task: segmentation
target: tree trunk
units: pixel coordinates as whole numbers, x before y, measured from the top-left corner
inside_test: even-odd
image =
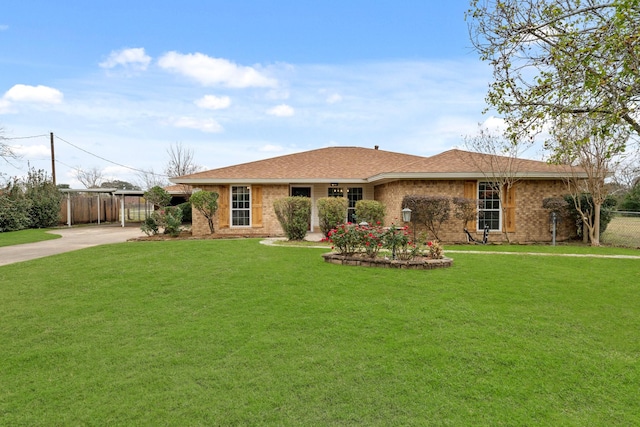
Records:
[[[594,201],[594,222],[590,228],[590,232],[591,246],[600,246],[600,225],[601,207],[601,203]]]

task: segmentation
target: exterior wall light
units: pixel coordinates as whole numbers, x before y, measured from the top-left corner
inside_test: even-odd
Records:
[[[401,212],[402,212],[402,218],[404,222],[411,222],[411,216],[412,210],[408,208],[404,208]]]

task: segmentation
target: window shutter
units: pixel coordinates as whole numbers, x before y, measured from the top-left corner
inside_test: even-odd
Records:
[[[262,193],[262,186],[255,185],[251,187],[251,206],[252,214],[252,227],[263,227],[263,216]]]
[[[465,181],[464,184],[464,198],[472,200],[477,200],[478,198],[476,187],[476,181]],[[470,230],[476,230],[477,225],[476,224],[476,220],[473,220],[471,224]]]
[[[217,213],[218,219],[218,228],[229,228],[230,224],[230,206],[229,186],[220,186],[219,188],[218,209]]]
[[[505,186],[505,196],[504,198],[506,207],[505,212],[505,230],[508,232],[516,232],[516,225],[515,218],[516,208],[515,189],[515,185],[512,184],[509,188]]]

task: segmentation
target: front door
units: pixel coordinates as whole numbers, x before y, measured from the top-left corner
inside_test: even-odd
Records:
[[[291,196],[296,197],[306,197],[311,198],[311,187],[291,187]],[[311,217],[308,230],[311,231]]]

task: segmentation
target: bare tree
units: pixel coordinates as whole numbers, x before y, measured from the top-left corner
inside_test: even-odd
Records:
[[[101,184],[104,180],[104,175],[102,171],[96,167],[89,169],[82,169],[81,167],[77,167],[74,173],[77,180],[88,189],[95,188],[99,188]]]
[[[610,186],[606,185],[606,179],[612,175],[616,165],[624,152],[631,133],[631,129],[622,127],[610,128],[608,132],[603,132],[600,121],[605,118],[593,116],[588,117],[573,115],[559,116],[554,125],[554,140],[546,145],[551,149],[553,154],[552,162],[570,165],[571,174],[567,180],[567,185],[577,211],[581,217],[583,225],[586,229],[592,246],[600,246],[600,218],[601,208],[609,193]]]
[[[515,201],[511,200],[514,196],[516,183],[520,180],[519,169],[521,162],[519,158],[530,145],[514,142],[503,135],[496,134],[485,128],[480,127],[477,135],[464,137],[466,149],[482,155],[470,155],[471,153],[460,152],[465,161],[475,167],[483,174],[491,189],[498,196],[503,218],[501,228],[507,242],[511,241],[510,231],[516,226],[510,223],[513,219],[512,211]]]
[[[148,190],[152,188],[157,186],[162,187],[169,185],[165,174],[155,173],[153,169],[148,170],[150,171],[140,172],[138,174],[138,186],[144,190]]]
[[[167,151],[168,156],[169,154],[169,160],[165,168],[166,175],[171,178],[181,176],[192,174],[201,170],[201,167],[194,162],[194,151],[185,147],[180,143],[176,143],[175,145],[171,145]]]
[[[11,163],[10,160],[16,160],[21,157],[15,152],[14,148],[7,143],[7,139],[4,135],[4,128],[0,128],[0,158],[1,158],[8,163]]]
[[[194,151],[185,147],[180,143],[176,143],[175,145],[171,145],[167,151],[169,157],[169,161],[165,168],[166,175],[170,178],[192,174],[202,170],[201,166],[197,165],[194,160]],[[188,200],[192,192],[192,187],[184,184],[180,184],[181,191]]]

